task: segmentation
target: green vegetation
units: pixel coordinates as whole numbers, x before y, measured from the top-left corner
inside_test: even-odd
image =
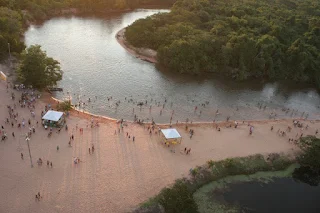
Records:
[[[129,43],[137,47],[145,47],[157,50],[159,64],[173,71],[197,74],[208,72],[224,75],[241,80],[250,78],[265,79],[290,79],[300,82],[307,82],[315,84],[320,88],[320,1],[316,0],[233,0],[226,1],[221,0],[177,0],[170,13],[154,15],[145,19],[138,20],[127,28],[125,35]]]
[[[69,111],[73,108],[72,107],[71,101],[67,100],[64,101],[60,103],[58,103],[57,108],[58,111],[65,111],[63,112]]]
[[[20,36],[22,32],[22,18],[21,14],[16,11],[10,9],[5,7],[0,7],[0,61],[5,58],[8,54],[8,50],[9,48],[8,43],[10,43],[10,48],[12,52],[21,52],[25,47],[23,43],[20,39]]]
[[[136,8],[140,6],[149,5],[170,5],[170,6],[176,1],[174,0],[70,0],[72,6],[74,6],[84,11],[100,11],[108,9],[132,9]]]
[[[242,175],[228,176],[219,180],[210,182],[197,190],[193,195],[194,199],[198,206],[199,212],[204,213],[210,213],[215,212],[213,213],[237,212],[241,212],[237,205],[232,205],[221,202],[217,198],[213,196],[215,189],[218,195],[220,191],[223,191],[228,188],[229,184],[240,182],[248,182],[257,181],[263,183],[268,183],[273,181],[273,178],[281,178],[290,177],[295,169],[298,165],[293,164],[284,170],[278,171],[258,172],[253,174],[247,175]]]
[[[304,182],[315,186],[319,185],[320,181],[320,139],[316,138],[317,137],[309,136],[311,137],[306,137],[300,140],[299,144],[304,151],[304,153],[297,158],[298,161],[301,166],[301,167],[296,169],[293,175],[293,177]]]
[[[76,11],[78,13],[91,13],[104,12],[112,10],[117,10],[132,9],[146,5],[172,5],[176,0],[0,0],[0,61],[8,57],[9,49],[9,43],[12,54],[18,56],[25,47],[21,37],[24,31],[24,27],[32,21],[44,20],[54,16],[66,13],[72,13]]]
[[[48,86],[55,86],[58,81],[62,79],[62,72],[59,65],[59,62],[47,56],[45,52],[40,49],[42,48],[38,45],[33,45],[28,48],[22,52],[21,57],[21,61],[19,67],[17,71],[19,80],[26,85],[31,85],[35,88],[42,89]]]
[[[197,211],[197,206],[193,198],[192,194],[188,189],[187,185],[186,185],[183,181],[179,180],[170,188],[164,188],[158,196],[158,201],[164,208],[166,213],[174,213],[178,212],[191,213],[196,213]]]
[[[200,188],[206,184],[210,183],[210,182],[219,180],[228,176],[236,175],[240,175],[244,176],[256,173],[262,171],[276,171],[283,170],[290,166],[294,162],[285,156],[277,154],[270,154],[267,161],[262,155],[258,154],[252,156],[227,159],[220,161],[208,161],[207,165],[189,170],[192,176],[192,180],[186,179],[178,180],[172,187],[163,189],[156,197],[152,198],[145,203],[141,205],[141,209],[148,209],[151,213],[153,208],[158,209],[159,204],[164,208],[165,212],[176,213],[185,212],[198,212],[198,207],[192,195]]]

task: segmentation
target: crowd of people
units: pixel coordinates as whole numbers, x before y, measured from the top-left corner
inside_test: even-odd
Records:
[[[155,115],[156,121],[165,114],[166,111],[165,117],[168,117],[167,122],[171,124],[176,120],[175,118],[181,117],[181,110],[177,109],[179,115],[175,114],[176,103],[173,101],[168,101],[168,98],[164,96],[157,100],[151,95],[146,95],[143,97],[132,98],[132,96],[123,98],[107,97],[107,108],[113,108],[117,111],[122,104],[126,109],[130,103],[132,106],[132,114],[128,115],[135,122],[139,123],[150,122]],[[272,107],[272,103],[258,102],[256,105],[247,103],[243,110],[251,108],[251,110],[256,110],[260,111],[260,114],[265,114],[265,118],[269,117],[269,119],[275,119],[283,117],[291,118],[295,117],[308,118],[309,114],[306,112],[300,112],[296,109],[284,107],[278,110]],[[186,97],[192,106],[193,104],[195,109],[185,113],[189,118],[198,120],[204,112],[211,112],[212,108],[209,101],[196,102],[193,98],[195,97]],[[234,119],[240,119],[241,110],[239,110],[240,106],[235,105],[230,108],[228,113],[223,110],[216,109],[216,113],[211,116],[214,121],[218,120],[220,121]],[[74,93],[73,96],[76,97],[75,105],[78,110],[86,110],[91,111],[94,106],[93,103],[97,101],[102,102],[96,95],[92,98]],[[144,109],[148,110],[141,114],[136,113],[137,107],[140,112]],[[151,111],[159,112],[158,116]],[[208,116],[202,119],[207,120]]]
[[[24,139],[30,138],[38,132],[37,128],[43,128],[39,123],[36,111],[36,102],[41,96],[34,89],[25,87],[23,84],[15,87],[21,95],[17,100],[15,91],[11,93],[12,102],[7,105],[8,117],[4,118],[4,124],[1,125],[0,133],[2,141],[5,141],[8,137],[8,133],[11,129],[11,134],[14,139],[18,135],[14,133],[17,131],[24,133]],[[309,125],[296,119],[291,126],[284,130],[278,129],[277,134],[283,137],[287,136],[287,133],[291,132],[292,128],[299,128],[301,132],[294,137],[289,137],[287,141],[296,143],[298,139],[304,136],[304,129],[308,129]],[[160,135],[160,129],[152,119],[150,123],[146,124],[135,115],[135,122],[142,123],[145,130],[151,137]],[[119,128],[115,130],[114,135],[123,133],[129,141],[135,142],[136,138],[134,132],[130,132],[130,128],[123,130],[128,125],[122,118],[119,122]],[[194,134],[194,129],[188,128],[188,124],[192,124],[192,121],[187,118],[186,121],[186,130],[188,133],[191,140]],[[228,124],[226,127],[231,127],[238,128],[238,121],[230,121],[230,116],[227,116],[226,120]],[[91,121],[86,125],[87,129],[99,127],[99,123],[92,118]],[[24,117],[19,114],[18,108],[27,109],[30,113],[29,117]],[[71,147],[75,140],[75,132],[71,132],[67,146]],[[79,130],[79,138],[86,131],[85,126],[83,128],[77,125],[73,128],[77,131]],[[41,111],[41,117],[49,110],[52,109],[52,105],[48,104]],[[95,147],[93,143],[88,148],[89,155],[93,155],[95,152]],[[185,147],[182,152],[187,155],[190,155],[191,151],[191,147]],[[46,158],[47,168],[53,168],[53,162]],[[249,135],[253,135],[254,126],[248,123],[249,131]],[[41,167],[45,158],[39,157],[37,161],[38,166]],[[220,132],[222,127],[213,120],[213,123],[216,124],[216,130]],[[79,157],[75,157],[73,161],[75,165],[81,162]],[[285,109],[285,113],[298,113],[296,110]],[[308,113],[303,112],[301,115],[305,120],[309,117]],[[267,106],[259,103],[258,107],[262,110],[266,109]],[[160,114],[167,104],[167,100],[165,98]],[[161,106],[161,102],[153,100],[151,97],[151,102],[155,101],[156,106]],[[40,191],[36,196],[36,200],[41,201]],[[201,103],[201,107],[206,107],[210,102]],[[24,160],[24,153],[20,151],[20,156],[21,160]],[[133,99],[124,98],[128,103],[133,102]],[[7,92],[11,91],[10,84],[8,83]],[[50,136],[54,133],[51,127],[49,131]],[[201,113],[196,105],[194,111]],[[272,118],[278,117],[276,113],[272,113]],[[144,101],[140,106],[148,104],[148,101]],[[174,109],[171,112],[171,121],[174,114]],[[220,115],[219,109],[216,112],[216,116]],[[78,104],[82,106],[86,103],[79,102]],[[108,101],[112,101],[112,97],[108,97]],[[65,129],[68,133],[68,127],[66,124]],[[315,135],[318,135],[318,130],[316,130]],[[122,104],[118,100],[117,105]],[[61,149],[57,146],[57,152]],[[89,98],[88,102],[93,101]],[[149,110],[152,110],[151,104]],[[275,128],[272,126],[271,131]],[[61,129],[58,129],[58,134]],[[164,144],[169,147],[169,144]],[[172,125],[170,121],[170,128]]]

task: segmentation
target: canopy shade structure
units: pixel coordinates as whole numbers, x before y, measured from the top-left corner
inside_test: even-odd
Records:
[[[167,140],[168,139],[172,139],[181,138],[181,137],[177,130],[175,129],[161,129],[161,131]]]
[[[44,120],[55,121],[55,122],[59,121],[62,116],[63,116],[63,112],[61,112],[49,110],[42,118]]]

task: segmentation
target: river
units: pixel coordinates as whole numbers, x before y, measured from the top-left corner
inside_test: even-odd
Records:
[[[280,213],[286,212],[295,213],[316,213],[320,211],[319,197],[320,195],[320,186],[314,187],[307,184],[295,181],[291,178],[276,178],[270,183],[262,183],[257,181],[242,183],[231,184],[229,187],[227,192],[223,194],[224,200],[228,203],[239,206],[242,212],[253,213],[269,213],[267,212]]]
[[[40,44],[49,56],[59,61],[64,72],[63,80],[59,82],[59,87],[63,87],[64,92],[54,94],[58,99],[72,98],[73,103],[86,102],[82,107],[89,112],[119,119],[121,118],[133,120],[134,115],[146,121],[153,118],[155,122],[168,123],[172,116],[172,122],[189,120],[194,121],[204,121],[225,120],[228,115],[232,119],[268,119],[271,112],[276,112],[279,118],[288,117],[300,117],[304,111],[309,114],[309,118],[319,119],[320,96],[317,91],[307,86],[298,85],[288,82],[262,82],[258,81],[236,82],[211,76],[200,77],[176,74],[158,70],[154,65],[136,58],[128,53],[117,41],[115,37],[116,33],[136,20],[160,12],[168,12],[168,10],[139,9],[134,11],[97,17],[93,16],[79,17],[74,16],[53,18],[40,25],[31,25],[25,33],[25,41],[27,45]],[[281,108],[289,108],[296,111],[287,113],[283,112]],[[140,108],[137,102],[148,103]],[[258,107],[258,103],[263,104],[263,108]],[[219,114],[215,113],[219,109]]]

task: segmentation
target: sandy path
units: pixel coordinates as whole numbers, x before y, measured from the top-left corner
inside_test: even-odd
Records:
[[[31,169],[27,146],[23,135],[28,131],[27,127],[18,130],[17,126],[13,128],[4,122],[8,115],[6,105],[15,103],[9,98],[11,91],[7,93],[5,83],[0,82],[0,125],[3,125],[9,137],[5,142],[0,142],[0,192],[2,193],[0,201],[0,212],[80,212],[127,212],[141,202],[154,195],[177,178],[187,175],[190,168],[204,164],[208,159],[220,160],[228,157],[243,156],[258,153],[265,153],[278,152],[293,153],[299,149],[288,142],[288,137],[295,137],[296,133],[302,131],[295,127],[287,137],[280,137],[276,133],[279,128],[285,130],[288,125],[292,125],[292,121],[252,122],[255,128],[252,136],[248,136],[248,128],[247,124],[240,125],[238,129],[222,127],[220,133],[210,124],[194,126],[195,135],[191,140],[183,126],[177,127],[183,138],[183,143],[174,147],[176,153],[169,152],[173,147],[168,148],[161,145],[161,138],[156,135],[150,136],[147,130],[136,124],[130,124],[124,128],[124,133],[114,134],[118,127],[114,121],[101,123],[99,128],[87,128],[89,120],[71,115],[67,120],[69,131],[62,130],[60,134],[54,132],[51,138],[47,138],[47,131],[40,126],[36,128],[36,134],[32,135],[30,143],[33,160],[35,167]],[[29,110],[18,106],[19,120],[20,123],[23,117],[27,120],[31,117]],[[308,121],[309,129],[303,134],[313,134],[320,126],[318,122],[314,124]],[[40,120],[40,113],[45,103],[39,102],[36,106],[36,119],[31,121],[34,126],[36,120]],[[179,152],[186,147],[192,148],[191,155],[187,156]],[[39,156],[44,160],[44,165],[39,168],[36,164],[36,160]],[[69,136],[74,133],[75,138],[72,147],[68,147]],[[35,201],[35,194],[39,191],[43,197],[40,202]],[[95,147],[95,153],[90,155],[87,150],[93,143]],[[79,157],[82,162],[77,165],[73,164],[73,157]],[[45,163],[47,159],[53,162],[53,168],[47,168]],[[136,141],[129,140],[126,136],[126,132],[136,137]],[[83,134],[76,130],[76,125],[85,129]],[[24,152],[24,161],[20,157],[20,152]],[[274,132],[270,131],[270,125],[274,125]],[[12,131],[16,133],[15,139],[11,135]],[[56,151],[56,145],[60,145],[60,150]],[[15,91],[17,98],[19,93]]]

